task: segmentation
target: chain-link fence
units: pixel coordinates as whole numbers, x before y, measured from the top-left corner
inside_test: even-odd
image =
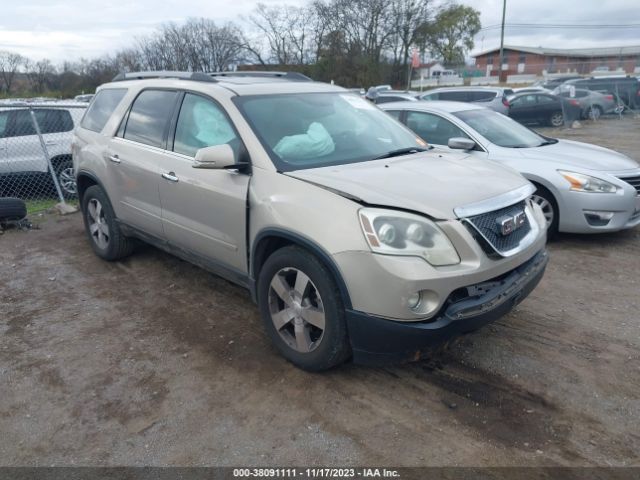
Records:
[[[59,202],[64,203],[75,200],[78,196],[73,168],[71,147],[74,127],[79,124],[87,105],[70,102],[56,102],[32,103],[0,103],[0,197],[15,197],[25,200],[30,212],[46,209]]]

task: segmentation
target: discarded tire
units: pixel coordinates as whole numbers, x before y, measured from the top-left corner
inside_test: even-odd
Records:
[[[27,215],[27,211],[25,203],[21,200],[16,198],[0,198],[0,222],[21,220]]]

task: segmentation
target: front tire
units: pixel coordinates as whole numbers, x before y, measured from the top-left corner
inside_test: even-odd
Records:
[[[554,127],[560,127],[564,125],[564,117],[562,111],[557,111],[559,112],[555,112],[550,116],[549,121],[550,125]]]
[[[536,185],[537,189],[531,197],[532,201],[541,207],[547,223],[547,237],[549,240],[554,238],[558,231],[559,219],[558,206],[554,196],[548,189],[540,185]]]
[[[128,238],[122,233],[107,195],[99,185],[93,185],[86,190],[82,198],[82,207],[85,230],[94,251],[100,258],[109,261],[114,261],[130,255],[133,249],[132,240]]]
[[[58,163],[55,168],[57,179],[63,194],[66,197],[77,197],[77,187],[72,160],[68,159],[69,160],[64,160]]]
[[[283,356],[295,365],[307,371],[323,371],[343,363],[351,354],[345,319],[344,307],[340,292],[331,274],[318,258],[307,251],[296,246],[289,246],[275,251],[265,262],[260,272],[258,280],[258,301],[265,328],[273,343]]]

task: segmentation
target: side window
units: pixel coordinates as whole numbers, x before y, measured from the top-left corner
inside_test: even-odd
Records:
[[[9,111],[2,111],[4,112],[0,112],[0,138],[4,138],[8,122],[9,115]]]
[[[469,92],[470,101],[475,102],[489,102],[493,100],[496,96],[496,92],[486,91],[475,91],[473,92]]]
[[[60,133],[72,131],[74,127],[73,121],[70,114],[67,110],[57,109],[35,109],[34,111],[39,128],[42,134]]]
[[[400,120],[401,114],[402,113],[401,111],[391,110],[386,110],[387,115],[388,114],[397,120]]]
[[[421,97],[422,100],[427,100],[429,101],[434,100],[438,100],[439,98],[439,93],[435,92],[437,93],[426,94]]]
[[[230,122],[221,108],[213,101],[197,95],[187,93],[184,98],[177,122],[173,150],[178,153],[194,157],[198,150],[205,147],[226,144],[230,144],[236,152],[238,143],[236,134]]]
[[[124,138],[133,141],[156,147],[163,148],[164,133],[173,110],[175,98],[177,94],[175,91],[153,90],[146,90],[138,95],[131,108],[125,129]]]
[[[440,100],[444,100],[455,101],[465,102],[469,101],[468,96],[468,92],[464,91],[449,91],[447,92],[440,92],[439,97]]]
[[[546,104],[555,103],[556,100],[550,97],[543,95],[539,95],[538,94],[537,99],[538,104]]]
[[[377,98],[375,102],[376,104],[389,103],[399,101],[405,101],[407,100],[403,97],[390,96],[386,95],[382,95]]]
[[[36,131],[35,131],[30,113],[28,110],[19,110],[13,112],[13,123],[9,129],[7,133],[7,137],[16,137],[23,136],[36,135]]]
[[[458,137],[469,138],[462,130],[449,121],[436,115],[424,112],[407,111],[406,123],[408,127],[429,143],[437,145],[447,145],[450,138]]]
[[[126,93],[127,89],[105,89],[98,92],[86,112],[81,122],[81,127],[92,131],[99,132],[102,130],[109,118]]]
[[[510,103],[515,106],[520,107],[528,107],[535,106],[536,102],[536,95],[525,95],[512,100]]]

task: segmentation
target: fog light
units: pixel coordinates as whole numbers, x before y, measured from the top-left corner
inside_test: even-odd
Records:
[[[591,226],[606,226],[612,218],[614,216],[614,212],[600,211],[584,211],[584,214],[587,221]]]
[[[420,305],[422,297],[421,296],[421,292],[416,292],[414,293],[408,297],[407,303],[408,307],[412,310],[416,310]]]

